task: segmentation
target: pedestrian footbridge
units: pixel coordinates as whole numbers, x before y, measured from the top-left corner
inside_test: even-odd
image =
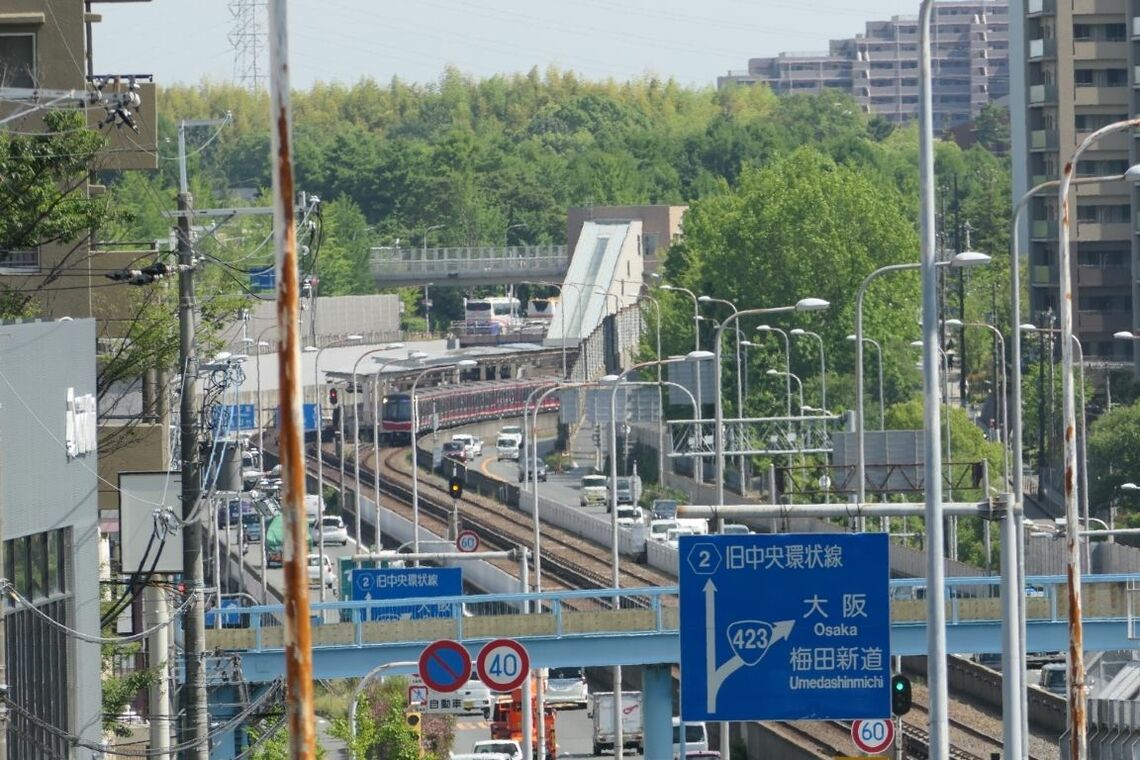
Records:
[[[567,271],[571,259],[566,245],[529,245],[525,246],[474,246],[435,248],[420,248],[380,247],[371,249],[370,262],[371,271],[377,286],[383,288],[398,285],[447,285],[449,281],[466,285],[484,285],[560,279]]]
[[[677,587],[619,590],[596,590],[533,594],[502,594],[318,603],[312,606],[313,679],[359,677],[380,663],[415,662],[426,643],[440,639],[458,640],[474,650],[490,638],[515,638],[526,646],[535,667],[673,664],[680,660],[678,591]],[[228,662],[220,677],[259,684],[284,677],[284,607],[271,605],[226,610],[222,618],[227,627],[207,631],[207,648]],[[947,645],[950,653],[1000,652],[1001,602],[997,577],[960,577],[947,579]],[[1140,586],[1140,575],[1089,575],[1083,580],[1084,640],[1086,650],[1117,650],[1135,647],[1134,605]],[[1028,577],[1026,589],[1027,652],[1063,651],[1068,647],[1067,590],[1064,576]],[[891,581],[891,655],[926,654],[926,587],[923,578]],[[393,667],[393,674],[412,670]]]

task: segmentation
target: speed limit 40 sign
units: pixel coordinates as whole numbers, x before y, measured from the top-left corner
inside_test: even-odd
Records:
[[[895,730],[893,721],[889,719],[870,719],[852,721],[851,731],[852,739],[858,749],[869,754],[876,754],[885,750],[890,747],[894,740]]]
[[[506,692],[519,688],[529,676],[530,666],[529,655],[523,645],[512,639],[497,639],[489,642],[481,649],[477,657],[476,668],[481,681],[494,691]]]

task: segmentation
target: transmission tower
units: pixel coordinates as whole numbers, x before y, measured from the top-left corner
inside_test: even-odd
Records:
[[[266,73],[262,64],[262,56],[266,46],[266,29],[265,12],[266,0],[230,0],[229,7],[233,20],[229,40],[233,47],[233,80],[242,86],[255,91],[262,88],[265,83]]]

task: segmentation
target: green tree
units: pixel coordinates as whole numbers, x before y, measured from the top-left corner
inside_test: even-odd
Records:
[[[1094,422],[1088,430],[1089,490],[1090,510],[1094,515],[1106,513],[1109,504],[1115,502],[1120,504],[1129,524],[1140,524],[1140,501],[1130,494],[1121,494],[1120,487],[1124,482],[1140,480],[1140,402],[1129,405],[1115,406]]]
[[[16,135],[0,131],[0,253],[30,250],[49,245],[68,246],[64,255],[34,279],[35,285],[25,287],[0,284],[0,317],[29,316],[37,311],[36,299],[42,291],[78,268],[89,266],[88,238],[91,232],[109,221],[113,216],[106,197],[87,194],[88,176],[98,168],[98,154],[104,143],[104,136],[86,128],[84,113],[68,112],[48,112],[44,117],[45,132],[41,134]]]
[[[821,333],[826,344],[829,369],[837,375],[851,372],[853,353],[845,336],[852,331],[855,294],[863,279],[873,270],[885,264],[913,260],[918,243],[911,223],[900,214],[901,203],[894,188],[877,177],[871,179],[855,168],[839,164],[812,148],[804,147],[759,169],[745,169],[738,187],[694,201],[685,219],[685,238],[669,250],[664,270],[670,282],[735,302],[740,309],[788,305],[806,296],[828,299],[830,307],[824,312],[777,315],[763,321],[788,329],[798,326]],[[870,290],[865,309],[865,334],[883,340],[909,341],[916,335],[917,279],[901,275]],[[666,353],[685,352],[691,344],[692,303],[683,298],[670,298],[662,303],[670,312],[663,320],[668,338]],[[780,341],[757,336],[774,350],[752,352],[752,377],[763,381],[763,368],[782,365],[774,351],[784,352]],[[813,387],[818,376],[818,354],[795,351],[792,370]],[[905,386],[903,364],[889,365],[887,374],[896,393]],[[886,351],[885,359],[906,355],[904,351]],[[758,320],[740,325],[751,332]]]

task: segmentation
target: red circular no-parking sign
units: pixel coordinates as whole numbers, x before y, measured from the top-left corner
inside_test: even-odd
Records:
[[[523,645],[513,639],[497,639],[489,642],[480,650],[476,662],[477,673],[484,684],[494,691],[508,692],[518,688],[526,681],[530,671],[529,655]]]
[[[889,748],[894,741],[895,731],[893,720],[888,719],[870,719],[852,721],[851,731],[852,739],[858,749],[869,754],[877,754]]]
[[[437,640],[424,648],[418,661],[419,675],[424,684],[431,690],[444,693],[456,691],[469,680],[471,672],[471,657],[462,644],[449,640]]]

